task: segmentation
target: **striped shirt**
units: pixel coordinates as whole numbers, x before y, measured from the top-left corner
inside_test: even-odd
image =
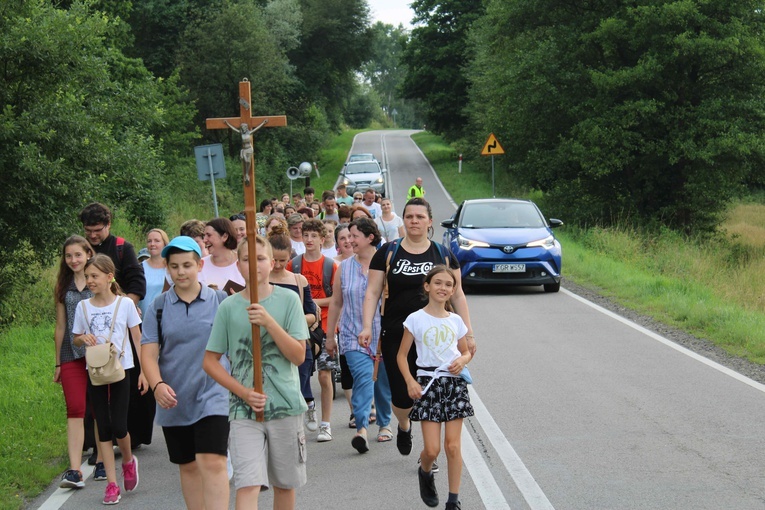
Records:
[[[367,353],[367,350],[359,345],[358,336],[363,328],[363,304],[369,278],[363,273],[363,269],[355,256],[341,262],[340,271],[343,305],[339,321],[339,353],[356,350]],[[380,333],[380,324],[379,303],[377,304],[372,327],[372,340],[370,350],[375,353]]]

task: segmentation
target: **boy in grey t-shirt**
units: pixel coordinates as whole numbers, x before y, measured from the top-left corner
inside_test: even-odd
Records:
[[[225,293],[200,284],[199,273],[203,265],[200,248],[193,238],[180,236],[173,239],[162,251],[174,286],[151,302],[144,317],[141,360],[144,373],[154,393],[157,404],[156,423],[162,426],[171,462],[179,465],[182,491],[187,507],[192,508],[203,502],[206,509],[228,509],[229,489],[227,471],[227,445],[229,433],[228,412],[228,392],[202,370],[202,362],[216,312],[221,301],[226,297]]]

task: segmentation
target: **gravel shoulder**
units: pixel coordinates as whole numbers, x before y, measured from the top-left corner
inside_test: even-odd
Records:
[[[686,332],[659,322],[648,316],[639,313],[601,295],[595,290],[583,286],[564,278],[561,285],[568,290],[600,306],[632,321],[686,348],[760,383],[765,384],[765,366],[754,363],[742,358],[732,356],[708,340],[698,338]]]

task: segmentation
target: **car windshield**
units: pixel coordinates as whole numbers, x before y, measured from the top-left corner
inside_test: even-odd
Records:
[[[545,226],[545,222],[533,204],[520,202],[487,202],[485,203],[466,204],[463,208],[460,219],[460,226],[467,228],[539,228]]]
[[[377,173],[380,173],[380,168],[377,163],[373,162],[361,162],[347,165],[345,174]]]
[[[354,154],[349,157],[349,162],[360,161],[371,161],[375,159],[373,155],[371,154]]]

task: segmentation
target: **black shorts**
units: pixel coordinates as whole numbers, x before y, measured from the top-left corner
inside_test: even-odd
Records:
[[[409,397],[406,382],[398,367],[397,360],[397,356],[403,335],[404,330],[402,322],[382,330],[381,339],[381,350],[385,368],[388,378],[391,391],[391,401],[394,406],[403,409],[407,409],[411,408],[413,404],[413,400]],[[416,373],[416,361],[417,357],[415,345],[413,343],[408,354],[408,362],[411,374],[414,377]]]
[[[228,416],[221,416],[216,415],[203,418],[191,425],[183,426],[162,427],[167,446],[170,461],[175,464],[186,464],[194,461],[197,454],[218,454],[226,457],[229,432],[229,425]]]

